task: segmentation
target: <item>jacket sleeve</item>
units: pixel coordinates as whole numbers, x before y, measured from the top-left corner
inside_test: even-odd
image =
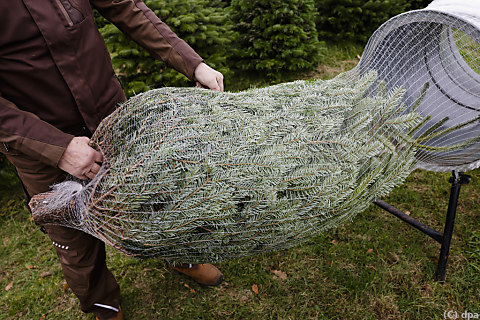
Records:
[[[140,0],[90,0],[91,4],[107,19],[116,25],[119,29],[136,42],[150,52],[154,57],[163,61],[192,80],[194,79],[194,73],[195,69],[203,60],[186,42],[181,39],[163,22]]]
[[[7,152],[15,151],[21,153],[45,163],[49,165],[57,167],[59,161],[68,145],[73,138],[73,136],[62,131],[35,116],[34,114],[20,110],[12,103],[0,96],[0,151]]]

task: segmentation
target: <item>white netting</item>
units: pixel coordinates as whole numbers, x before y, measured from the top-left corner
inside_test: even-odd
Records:
[[[92,139],[104,154],[105,161],[99,174],[90,182],[69,181],[57,186],[51,193],[37,195],[31,202],[35,221],[40,224],[55,223],[83,230],[130,255],[141,257],[158,256],[173,262],[195,263],[222,260],[291,247],[352,217],[398,185],[417,167],[439,170],[464,170],[478,167],[480,163],[479,84],[479,31],[471,21],[430,9],[402,14],[383,25],[372,37],[358,66],[354,69],[331,80],[300,81],[237,93],[222,93],[193,88],[163,88],[133,97],[102,122]]]
[[[480,114],[480,1],[438,0],[431,3],[426,9],[408,12],[393,18],[380,27],[371,38],[357,67],[360,75],[373,69],[377,71],[380,79],[384,80],[388,88],[401,87],[406,90],[405,103],[413,102],[425,83],[429,83],[430,87],[418,110],[421,115],[431,117],[430,121],[418,134],[428,130],[438,123],[442,129],[453,128],[451,133],[422,142],[431,147],[434,152],[425,151],[416,156],[418,167],[433,171],[470,170],[480,166],[480,140],[468,147],[440,152],[435,148],[453,146],[466,141],[478,139],[480,135],[480,122],[478,118]],[[455,125],[472,120],[470,125],[454,131]]]

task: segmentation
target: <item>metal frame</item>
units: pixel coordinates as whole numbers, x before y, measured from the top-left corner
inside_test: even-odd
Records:
[[[448,180],[451,184],[451,188],[449,202],[443,234],[431,228],[408,215],[382,200],[375,200],[374,203],[378,206],[419,230],[441,244],[441,248],[436,273],[436,280],[443,283],[445,280],[446,269],[453,231],[460,190],[462,185],[469,184],[471,180],[471,176],[456,171],[452,171],[452,177]]]

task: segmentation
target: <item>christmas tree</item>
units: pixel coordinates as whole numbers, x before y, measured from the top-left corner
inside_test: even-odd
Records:
[[[103,153],[105,161],[99,174],[87,184],[71,181],[56,186],[52,192],[35,197],[30,204],[37,224],[55,223],[79,229],[91,234],[129,255],[140,257],[162,257],[174,263],[199,263],[217,261],[287,248],[302,242],[314,235],[338,225],[364,210],[377,198],[384,196],[408,176],[415,166],[415,154],[424,147],[421,142],[442,134],[438,126],[417,137],[413,136],[429,118],[422,118],[416,109],[427,90],[427,85],[412,106],[403,103],[404,91],[400,88],[388,91],[373,71],[355,81],[343,75],[328,81],[299,81],[236,93],[218,92],[196,88],[167,88],[154,90],[133,97],[100,124],[92,140]]]

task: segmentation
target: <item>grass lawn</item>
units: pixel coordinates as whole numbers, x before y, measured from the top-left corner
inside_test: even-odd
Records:
[[[126,319],[389,319],[444,319],[444,312],[457,312],[460,319],[463,312],[480,313],[480,169],[469,173],[473,178],[472,183],[462,188],[445,284],[433,281],[440,247],[435,241],[372,204],[369,209],[342,226],[314,237],[306,244],[289,250],[221,263],[219,267],[224,273],[224,282],[217,288],[204,288],[185,277],[171,274],[161,260],[137,260],[127,257],[108,247],[108,264],[115,275],[122,289],[121,299]],[[94,319],[81,313],[76,297],[65,285],[55,252],[49,240],[30,219],[23,205],[22,193],[10,170],[0,170],[0,319]],[[406,183],[393,191],[385,200],[441,232],[450,190],[449,173],[435,173],[417,170],[410,175]],[[339,72],[356,64],[356,53],[337,50],[337,60],[319,69],[317,76],[328,78]]]

